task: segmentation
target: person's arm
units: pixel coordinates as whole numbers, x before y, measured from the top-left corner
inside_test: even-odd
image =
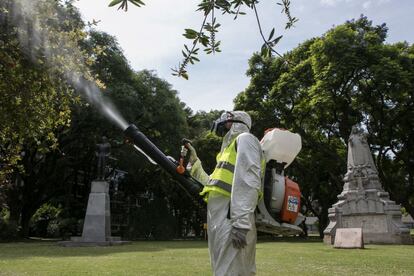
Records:
[[[199,159],[197,159],[194,164],[192,164],[191,168],[189,171],[190,175],[200,182],[202,184],[205,186],[207,183],[209,179],[209,175],[205,172]]]
[[[260,144],[256,137],[249,133],[243,133],[237,137],[237,157],[235,166],[231,197],[231,203],[230,208],[231,214],[232,226],[236,228],[249,230],[253,227],[249,218],[253,215],[256,208],[259,192],[261,188],[261,168],[262,152]]]

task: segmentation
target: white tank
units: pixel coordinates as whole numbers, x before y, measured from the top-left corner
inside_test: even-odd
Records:
[[[262,150],[264,151],[265,158],[267,162],[271,160],[275,160],[280,163],[284,162],[286,163],[285,168],[287,168],[295,158],[301,149],[301,135],[285,130],[276,128],[268,132],[267,132],[261,141]]]
[[[280,212],[282,208],[285,196],[285,178],[283,175],[277,174],[275,170],[273,168],[272,173],[272,189],[271,198],[269,206],[271,210],[269,210],[273,213],[280,213]]]

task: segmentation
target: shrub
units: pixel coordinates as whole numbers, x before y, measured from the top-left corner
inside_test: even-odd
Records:
[[[0,240],[6,241],[10,240],[14,240],[18,238],[18,230],[17,226],[9,223],[8,221],[9,213],[7,209],[3,208],[0,212]]]
[[[56,227],[51,226],[49,230],[50,222],[57,220],[59,215],[62,210],[54,206],[49,203],[45,203],[38,209],[31,219],[30,223],[31,229],[31,235],[42,237],[55,237],[59,235],[57,231]],[[50,229],[51,233],[48,232]]]

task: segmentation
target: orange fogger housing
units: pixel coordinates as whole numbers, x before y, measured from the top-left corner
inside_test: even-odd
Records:
[[[286,222],[292,224],[295,222],[298,216],[300,209],[300,205],[301,193],[298,184],[287,177],[285,177],[285,194],[284,201],[281,212],[280,217],[281,221]]]

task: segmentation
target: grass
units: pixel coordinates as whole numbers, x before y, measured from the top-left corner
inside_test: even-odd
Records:
[[[211,275],[208,252],[207,243],[200,241],[174,241],[170,242],[137,242],[127,245],[110,247],[74,248],[59,247],[53,242],[4,243],[0,245],[0,275]],[[334,249],[319,241],[307,242],[300,242],[275,241],[271,242],[259,242],[257,246],[257,275],[383,275],[414,275],[414,245],[401,246],[397,245],[367,245],[365,250],[348,250]]]

